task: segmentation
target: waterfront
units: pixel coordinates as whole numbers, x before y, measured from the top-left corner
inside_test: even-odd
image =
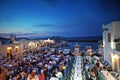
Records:
[[[11,79],[16,80],[30,80],[30,76],[34,75],[36,78],[35,80],[74,80],[72,79],[76,80],[80,79],[81,80],[106,80],[106,79],[108,80],[106,76],[106,72],[109,73],[109,77],[110,77],[115,80],[109,71],[112,71],[112,67],[111,66],[108,62],[103,59],[103,56],[97,57],[99,56],[93,55],[95,54],[94,51],[98,50],[98,42],[66,42],[65,44],[65,41],[56,42],[53,40],[47,39],[49,40],[43,40],[41,44],[43,44],[41,47],[37,46],[38,47],[37,51],[35,46],[35,49],[34,46],[30,47],[28,45],[28,49],[20,55],[18,53],[16,56],[11,53],[10,52],[11,56],[4,56],[4,57],[0,59],[0,72],[1,72],[0,76],[2,76],[4,77],[0,77],[1,79],[2,80],[7,80]],[[90,46],[90,48],[87,48],[86,50],[86,46]],[[32,43],[33,44],[33,42],[30,41],[30,42],[26,44]],[[79,68],[79,72],[78,70]],[[35,44],[35,41],[34,43]],[[66,44],[68,45],[65,45]],[[13,77],[10,77],[11,76]]]
[[[82,50],[85,50],[86,48],[86,46],[91,46],[92,49],[97,50],[99,45],[98,42],[67,42],[68,44],[68,46],[69,44],[71,48],[74,48],[75,44],[78,43],[81,47]]]

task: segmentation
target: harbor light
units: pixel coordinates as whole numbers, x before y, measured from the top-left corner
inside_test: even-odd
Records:
[[[9,53],[10,52],[12,48],[11,47],[7,47],[7,52]]]
[[[11,50],[12,48],[11,47],[7,47],[7,51]]]
[[[7,50],[11,50],[12,48],[11,47],[7,47]]]

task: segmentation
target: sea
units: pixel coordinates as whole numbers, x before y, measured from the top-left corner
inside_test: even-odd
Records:
[[[72,48],[74,48],[75,44],[78,43],[83,51],[84,50],[86,49],[86,46],[92,46],[90,47],[94,50],[97,50],[99,45],[98,42],[68,42],[66,43]]]

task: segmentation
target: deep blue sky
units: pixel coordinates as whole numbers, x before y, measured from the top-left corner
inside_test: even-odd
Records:
[[[120,0],[0,0],[0,36],[7,36],[12,33],[14,34],[14,33],[19,37],[26,37],[41,36],[39,37],[54,36],[76,37],[87,36],[101,36],[102,34],[102,24],[105,24],[111,22],[115,20],[120,20]]]

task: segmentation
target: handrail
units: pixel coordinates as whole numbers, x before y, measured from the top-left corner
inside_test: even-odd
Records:
[[[99,80],[107,80],[104,76],[99,70],[98,72],[98,76]]]

